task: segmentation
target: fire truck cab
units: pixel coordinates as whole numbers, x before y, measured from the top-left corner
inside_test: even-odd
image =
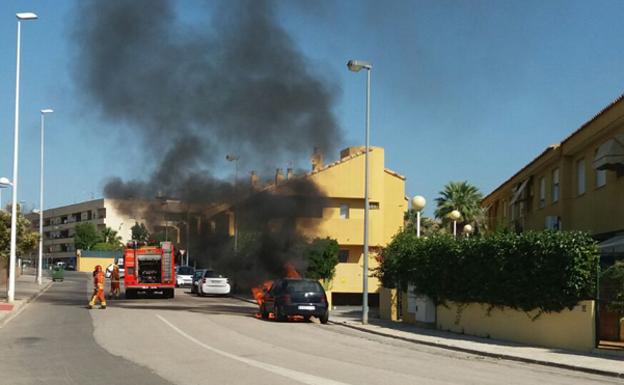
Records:
[[[143,292],[149,294],[161,292],[165,298],[174,298],[174,288],[176,282],[174,260],[174,251],[171,242],[161,242],[159,246],[147,246],[140,242],[130,241],[124,250],[124,278],[125,294],[126,298],[136,298],[139,292]]]

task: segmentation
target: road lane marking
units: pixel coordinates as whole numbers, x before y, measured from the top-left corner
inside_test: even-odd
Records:
[[[264,370],[296,381],[308,385],[349,385],[349,384],[332,380],[293,370],[270,364],[235,355],[210,346],[198,340],[177,327],[160,315],[155,315],[161,320],[179,334],[184,337],[207,350],[220,355],[246,364],[250,366]]]

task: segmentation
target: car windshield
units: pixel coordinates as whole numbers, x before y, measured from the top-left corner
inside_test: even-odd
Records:
[[[305,280],[293,280],[288,282],[287,289],[288,293],[307,292],[321,292],[322,288],[318,282]]]
[[[179,267],[177,274],[182,275],[191,275],[194,273],[194,269],[192,267],[186,266],[181,266],[183,267]]]

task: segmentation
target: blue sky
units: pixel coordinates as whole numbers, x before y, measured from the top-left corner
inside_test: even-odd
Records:
[[[345,63],[353,57],[373,62],[371,144],[386,148],[386,166],[407,176],[406,195],[424,194],[429,203],[425,213],[431,213],[437,192],[450,180],[468,180],[487,194],[552,143],[559,142],[624,91],[623,52],[619,37],[624,36],[623,24],[624,2],[614,1],[435,1],[322,1],[312,8],[296,2],[278,3],[280,21],[316,72],[340,91],[333,110],[345,134],[344,146],[363,143],[365,74],[348,72]],[[51,107],[56,111],[46,119],[46,208],[54,207],[101,196],[104,180],[110,176],[137,177],[149,171],[149,165],[136,166],[141,157],[121,144],[123,139],[99,115],[73,82],[72,70],[76,64],[70,25],[78,21],[73,14],[74,1],[4,1],[0,2],[0,176],[11,177],[14,108],[16,11],[34,11],[41,19],[23,24],[22,33],[20,169],[19,198],[30,208],[38,206],[39,172],[39,109]],[[178,3],[178,17],[191,24],[200,19],[201,1],[186,0]],[[3,191],[3,205],[8,201],[10,190]]]

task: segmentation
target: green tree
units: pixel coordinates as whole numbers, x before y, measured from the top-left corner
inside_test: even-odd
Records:
[[[600,295],[603,300],[607,302],[609,310],[624,315],[624,262],[620,261],[606,269],[601,275],[600,282]]]
[[[439,192],[440,196],[436,199],[437,207],[434,214],[438,218],[445,224],[451,223],[448,217],[451,211],[456,210],[460,212],[461,216],[458,228],[460,231],[464,224],[473,224],[478,231],[485,231],[486,216],[485,212],[481,205],[483,195],[478,188],[470,184],[466,181],[462,182],[450,182]]]
[[[18,207],[17,216],[17,243],[16,252],[17,256],[23,256],[35,249],[39,240],[39,233],[32,231],[31,222],[22,215],[19,205]],[[0,265],[5,265],[10,253],[11,211],[0,210]]]
[[[102,241],[102,234],[98,232],[96,226],[91,223],[80,223],[75,226],[75,230],[74,241],[76,249],[87,250],[91,250],[94,246]]]
[[[122,237],[118,235],[117,231],[114,230],[109,227],[104,228],[100,233],[101,241],[92,246],[92,250],[112,251],[119,250],[123,249]]]
[[[135,225],[131,228],[132,236],[132,240],[134,240],[142,242],[148,242],[150,238],[150,234],[146,227],[144,223],[141,223],[135,222]]]
[[[336,266],[339,262],[338,258],[339,246],[336,240],[329,238],[322,239],[320,238],[315,238],[308,246],[305,251],[305,256],[308,261],[308,267],[306,273],[306,277],[314,279],[321,280],[326,289],[334,278]]]

